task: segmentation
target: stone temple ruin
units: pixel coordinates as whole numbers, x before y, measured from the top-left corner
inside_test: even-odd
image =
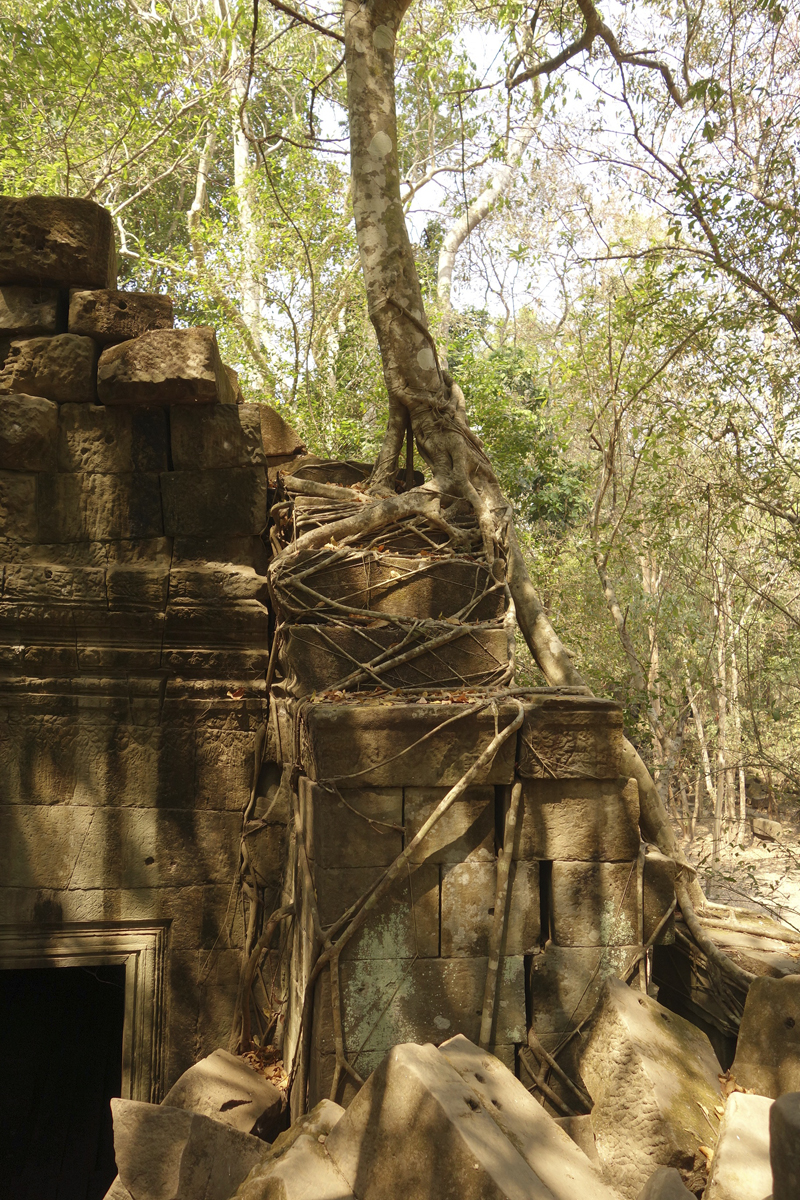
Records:
[[[717,1134],[718,1070],[731,1066],[744,995],[723,986],[675,913],[675,864],[640,839],[637,783],[620,776],[622,710],[579,689],[516,688],[507,590],[472,550],[473,516],[463,511],[464,552],[453,554],[439,525],[419,517],[353,537],[347,524],[363,503],[368,466],[318,460],[268,404],[246,404],[209,328],[174,328],[170,298],[116,290],[113,220],[91,201],[35,197],[0,200],[0,541],[2,548],[0,735],[0,977],[13,1028],[29,1039],[30,971],[44,994],[55,975],[91,977],[119,996],[93,1137],[109,1147],[108,1098],[144,1102],[137,1138],[160,1101],[192,1125],[225,1112],[177,1099],[176,1084],[196,1062],[232,1063],[225,1051],[251,1051],[251,1066],[281,1060],[291,1082],[291,1117],[330,1144],[343,1179],[367,1100],[399,1074],[425,1090],[449,1065],[489,1109],[494,1102],[474,1064],[499,1061],[536,1128],[553,1113],[575,1140],[546,1131],[558,1162],[577,1152],[593,1100],[592,1166],[575,1167],[581,1195],[635,1197],[656,1163],[677,1167],[695,1192]],[[591,1049],[636,1025],[626,1008],[636,997],[644,1012],[674,1013],[676,1057],[696,1034],[705,1102],[683,1118],[675,1146],[618,1175],[611,1192],[595,1170],[601,1128],[614,1156],[613,1090]],[[713,931],[717,941],[754,974],[788,980],[798,970],[791,936],[728,913]],[[129,1183],[126,1111],[116,1107],[118,1198],[192,1193]],[[266,1104],[240,1111],[237,1137],[276,1136],[283,1104],[270,1129],[256,1129]],[[226,1200],[261,1157],[251,1146],[223,1190],[196,1192]],[[335,1195],[393,1194],[379,1176]],[[322,1102],[349,1106],[338,1133]],[[535,1196],[577,1196],[553,1180]],[[92,1194],[93,1168],[82,1167],[80,1196]],[[57,1194],[43,1165],[37,1196]],[[482,1195],[518,1195],[484,1179]],[[94,1012],[90,996],[76,993],[75,1011]],[[96,1185],[110,1164],[97,1150]],[[607,1014],[586,1033],[599,1000]],[[296,1194],[255,1189],[247,1197]]]

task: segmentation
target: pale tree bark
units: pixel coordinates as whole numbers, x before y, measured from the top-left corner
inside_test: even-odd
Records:
[[[730,623],[730,649],[731,705],[734,728],[738,783],[738,818],[737,839],[740,845],[744,840],[746,825],[746,784],[744,764],[741,712],[739,697],[739,677],[736,650],[736,633],[733,621],[732,596],[729,590],[727,602],[727,607]]]
[[[238,220],[243,250],[243,258],[241,282],[242,315],[255,343],[261,348],[263,343],[263,292],[261,284],[260,256],[255,213],[255,199],[249,153],[249,143],[242,127],[240,115],[246,87],[246,75],[239,71],[234,78],[231,90],[231,108],[234,178]]]
[[[717,666],[715,674],[715,703],[717,723],[717,774],[716,801],[713,828],[713,857],[715,862],[719,857],[723,828],[723,822],[726,816],[727,752],[727,672],[725,638],[724,600],[720,584],[715,604],[717,623]]]

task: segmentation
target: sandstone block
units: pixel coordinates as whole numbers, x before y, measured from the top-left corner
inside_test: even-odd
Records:
[[[354,1200],[353,1192],[333,1162],[318,1138],[307,1134],[301,1134],[281,1156],[255,1168],[236,1193],[235,1200],[318,1200]]]
[[[496,892],[496,862],[470,862],[443,865],[441,883],[441,952],[443,957],[483,956],[489,953],[489,939],[493,921]],[[538,863],[512,863],[506,914],[506,932],[502,953],[510,955],[530,953],[540,939],[540,909],[538,879]]]
[[[765,1200],[772,1191],[772,1173],[770,1163],[770,1118],[771,1100],[766,1097],[733,1092],[727,1099],[704,1196],[705,1200]]]
[[[775,1098],[786,1093],[800,1090],[800,975],[777,978],[765,976],[756,979],[749,989],[740,1028],[735,1059],[731,1071],[738,1083],[760,1095]]]
[[[265,606],[268,602],[267,579],[253,568],[227,564],[214,564],[207,567],[197,567],[190,569],[175,567],[169,572],[170,594],[172,600],[177,603],[205,603],[234,601],[258,601]]]
[[[175,405],[179,404],[232,403],[233,398],[229,381],[219,355],[215,332],[212,328],[203,326],[187,329],[164,329],[154,330],[106,349],[101,354],[97,371],[98,399],[105,404]]]
[[[467,790],[438,821],[412,856],[412,861],[422,862],[426,860],[443,863],[457,863],[481,860],[493,864],[495,859],[495,795],[493,787],[475,787]],[[447,788],[406,787],[404,791],[406,840],[411,840],[447,793]]]
[[[254,420],[252,410],[259,406],[226,404],[201,407],[174,405],[170,411],[170,429],[173,467],[177,471],[193,471],[253,465],[263,467],[265,460],[261,444],[260,429]]]
[[[783,828],[780,822],[775,821],[759,817],[755,817],[752,822],[752,826],[754,835],[761,840],[771,842],[780,840]]]
[[[0,535],[16,542],[34,542],[38,540],[37,503],[37,479],[35,475],[12,471],[0,471]]]
[[[55,565],[47,556],[45,547],[41,547],[44,551],[41,562],[27,562],[23,564],[6,563],[3,593],[3,601],[36,601],[48,603],[57,602],[68,604],[97,604],[105,607],[107,599],[106,586],[106,572],[100,568],[72,568]]]
[[[614,779],[619,777],[622,747],[623,725],[621,708],[614,702],[583,696],[551,696],[544,702],[532,705],[528,711],[521,733],[519,772],[522,777],[537,779]]]
[[[638,787],[635,780],[569,780],[538,779],[524,781],[520,827],[515,858],[572,861],[630,861],[637,856],[639,845],[639,804]]]
[[[618,1200],[618,1194],[606,1185],[585,1154],[512,1073],[498,1059],[459,1035],[439,1046],[439,1052],[458,1073],[467,1087],[479,1100],[483,1109],[492,1119],[555,1200]]]
[[[0,396],[0,469],[14,471],[55,471],[58,431],[58,405],[41,397],[11,394]]]
[[[467,713],[468,704],[394,704],[369,701],[312,702],[304,712],[301,725],[301,754],[306,773],[314,780],[336,779],[340,786],[364,786],[449,787],[456,784],[495,736],[495,717],[489,710]],[[514,773],[515,740],[512,736],[501,747],[477,784],[512,783]],[[511,722],[516,711],[500,704],[499,728]],[[333,777],[330,766],[335,762],[337,772]],[[466,714],[459,720],[459,710]]]
[[[281,416],[274,408],[265,404],[256,405],[258,412],[262,445],[266,454],[272,456],[293,456],[301,453],[305,450],[305,446],[295,431]]]
[[[99,345],[108,345],[136,338],[151,330],[172,329],[174,321],[172,300],[169,296],[138,292],[97,289],[93,290],[72,290],[69,299],[68,332],[92,337]]]
[[[165,533],[183,537],[239,536],[260,534],[266,524],[266,473],[261,467],[236,467],[210,471],[174,471],[161,475]]]
[[[435,864],[425,864],[400,876],[387,896],[370,915],[361,930],[352,938],[342,952],[342,961],[353,959],[371,959],[436,958],[439,952],[439,872]],[[314,873],[320,919],[323,926],[332,925],[383,873],[382,867],[359,867],[325,868],[317,866]],[[342,854],[339,861],[347,861]]]
[[[622,946],[634,944],[639,940],[638,923],[638,907],[636,863],[558,862],[552,864],[551,891],[551,928],[553,941],[559,946]]]
[[[693,1195],[686,1187],[680,1173],[676,1168],[668,1167],[660,1167],[655,1171],[639,1194],[636,1200],[690,1200]]]
[[[263,1141],[202,1115],[176,1108],[114,1098],[111,1103],[114,1125],[114,1146],[120,1181],[137,1200],[193,1200],[200,1195],[206,1200],[229,1200],[233,1192],[260,1160],[265,1149]]]
[[[58,403],[92,403],[96,397],[95,374],[97,348],[92,339],[68,334],[61,334],[53,337],[38,337],[13,341],[4,364],[0,370],[0,393],[18,393],[42,396]]]
[[[0,197],[0,283],[67,288],[76,286],[107,288],[116,284],[116,258],[113,223],[110,213],[92,201],[72,198],[34,195],[23,198]]]
[[[555,1118],[556,1125],[567,1133],[570,1138],[593,1164],[599,1165],[600,1160],[596,1149],[590,1114]]]
[[[350,868],[389,866],[403,849],[403,793],[401,788],[345,789],[340,796],[303,777],[299,781],[300,808],[307,852],[311,861],[321,868],[339,868],[346,862]]]
[[[719,1081],[720,1067],[706,1035],[689,1022],[666,1009],[646,995],[617,981],[608,981],[590,1034],[581,1053],[581,1073],[594,1104],[591,1115],[598,1153],[608,1179],[614,1180],[621,1193],[634,1200],[657,1166],[676,1166],[693,1191],[705,1161],[697,1150],[715,1136],[709,1123],[720,1100]]]
[[[664,855],[654,846],[648,846],[644,861],[643,880],[643,936],[645,943],[649,942],[662,919],[667,913],[675,898],[675,881],[677,870],[677,865],[674,860]],[[674,942],[674,915],[658,936],[656,944],[660,945]]]
[[[383,1200],[387,1196],[403,1196],[405,1200],[428,1200],[432,1197],[458,1196],[462,1200],[552,1200],[552,1195],[489,1115],[472,1090],[444,1057],[432,1046],[400,1045],[393,1049],[352,1102],[327,1139],[325,1149],[361,1200]]]
[[[131,474],[44,474],[39,477],[39,532],[43,541],[62,542],[159,537],[162,533],[161,504],[158,475],[145,473]]]
[[[7,285],[0,287],[0,337],[23,338],[42,336],[51,336],[57,334],[58,302],[58,290],[51,288],[32,288]]]
[[[561,1035],[592,1014],[606,980],[624,976],[638,952],[638,947],[562,947],[549,943],[542,952],[531,957],[529,961],[529,986],[532,1023],[539,1038],[547,1048],[551,1048],[547,1039],[550,1034]]]
[[[773,1180],[773,1200],[792,1200],[800,1194],[800,1093],[792,1092],[782,1096],[771,1106],[769,1116],[770,1158]]]
[[[58,469],[63,472],[116,474],[166,471],[167,467],[168,436],[166,418],[162,409],[115,408],[99,405],[63,404],[58,412]]]
[[[277,1134],[282,1108],[282,1096],[279,1089],[239,1058],[219,1048],[185,1072],[168,1092],[163,1101],[164,1105],[197,1113],[221,1122],[241,1132],[268,1139]]]

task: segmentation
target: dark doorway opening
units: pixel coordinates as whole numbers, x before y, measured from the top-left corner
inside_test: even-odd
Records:
[[[125,997],[125,966],[90,966],[0,971],[0,1200],[101,1200],[115,1176],[110,1098],[120,1095]]]

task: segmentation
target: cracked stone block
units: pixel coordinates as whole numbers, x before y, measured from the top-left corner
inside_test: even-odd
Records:
[[[324,1200],[355,1200],[351,1188],[321,1143],[324,1139],[302,1133],[282,1156],[255,1169],[236,1193],[235,1200]]]
[[[547,703],[532,706],[526,715],[521,734],[519,773],[523,778],[542,779],[617,779],[620,773],[623,733],[622,709],[617,703],[585,696],[565,697],[550,697]]]
[[[800,1193],[800,1092],[792,1092],[779,1097],[771,1107],[769,1115],[770,1158],[773,1180],[773,1200],[795,1200]]]
[[[639,802],[638,787],[634,779],[584,780],[525,779],[523,787],[523,797],[518,844],[514,854],[516,858],[573,861],[629,861],[637,856],[639,845]]]
[[[174,321],[172,299],[166,295],[104,289],[72,290],[69,299],[68,330],[73,333],[89,336],[103,346],[137,338],[143,333],[158,329],[172,329]]]
[[[109,288],[116,285],[116,256],[113,221],[109,211],[90,200],[34,195],[23,198],[0,197],[0,283],[30,286]]]
[[[61,472],[112,474],[166,471],[168,460],[168,438],[166,417],[163,410],[155,408],[106,407],[101,405],[65,404],[60,407],[58,415],[58,468]]]
[[[0,469],[12,471],[53,471],[56,467],[56,455],[58,435],[58,405],[41,397],[13,394],[0,396]]]
[[[777,978],[763,976],[754,980],[749,989],[739,1032],[735,1059],[730,1071],[740,1085],[761,1095],[775,1098],[785,1093],[800,1090],[800,975]]]
[[[697,1147],[714,1143],[716,1128],[715,1108],[720,1102],[719,1076],[722,1072],[707,1036],[691,1023],[664,1008],[648,996],[616,980],[608,980],[580,1059],[581,1074],[593,1102],[592,1123],[598,1152],[606,1177],[630,1200],[635,1200],[657,1166],[676,1166],[691,1191],[696,1191],[705,1169],[705,1160]]]
[[[100,403],[158,405],[233,403],[234,399],[230,383],[219,354],[215,331],[210,327],[201,326],[192,328],[154,330],[104,350],[100,356],[97,371],[97,390]]]
[[[52,288],[32,288],[9,285],[0,286],[0,337],[23,338],[53,335],[57,332],[59,290]]]
[[[269,1140],[279,1132],[278,1124],[282,1110],[282,1095],[279,1089],[239,1058],[219,1048],[194,1065],[177,1080],[163,1100],[164,1105],[197,1113],[221,1122],[239,1131]]]
[[[763,1200],[771,1194],[773,1181],[770,1160],[770,1111],[773,1102],[767,1097],[734,1092],[727,1099],[703,1200]]]
[[[260,534],[267,524],[266,503],[267,497],[266,474],[264,468],[251,466],[204,471],[172,471],[161,475],[165,533],[171,536],[184,537],[242,536]]]
[[[95,374],[97,348],[92,339],[69,334],[60,334],[53,337],[39,337],[13,341],[4,364],[0,370],[0,393],[19,393],[42,396],[58,403],[92,403],[96,397]]]
[[[185,405],[174,405],[170,411],[170,431],[173,469],[193,471],[252,465],[263,466],[265,462],[258,419],[257,405],[225,404],[193,407]]]

